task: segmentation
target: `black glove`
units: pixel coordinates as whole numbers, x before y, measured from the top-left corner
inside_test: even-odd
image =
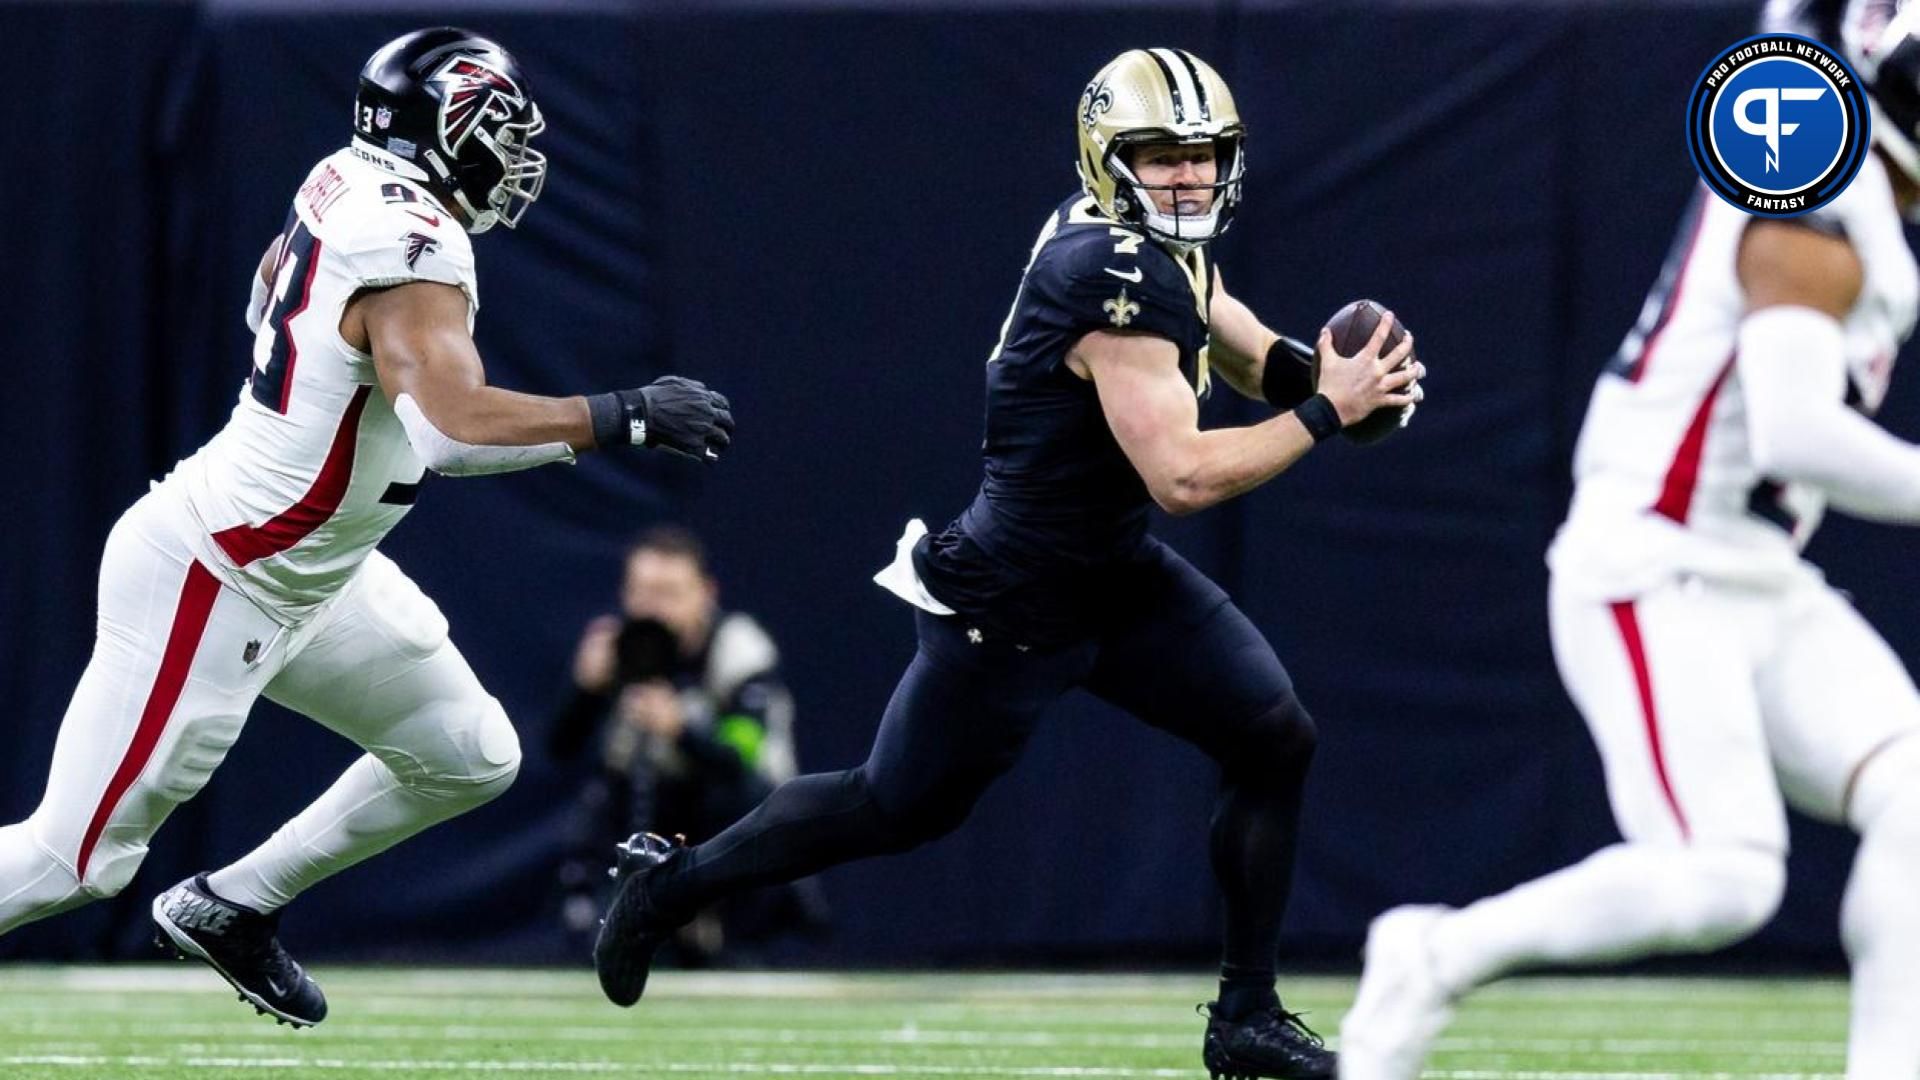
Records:
[[[716,460],[730,444],[734,423],[726,397],[697,381],[678,376],[665,376],[644,387],[591,396],[588,400],[596,444],[602,448],[620,445],[638,445],[661,449],[696,460]]]

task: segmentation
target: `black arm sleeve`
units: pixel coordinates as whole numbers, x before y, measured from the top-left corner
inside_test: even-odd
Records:
[[[1304,343],[1281,334],[1265,356],[1261,385],[1262,394],[1267,402],[1282,411],[1293,409],[1316,393],[1312,371],[1313,349]]]

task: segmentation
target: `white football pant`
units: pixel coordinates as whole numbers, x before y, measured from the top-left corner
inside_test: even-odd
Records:
[[[102,558],[96,644],[62,722],[43,800],[27,821],[0,829],[0,932],[124,889],[148,850],[148,841],[176,806],[198,793],[239,736],[254,700],[262,694],[337,731],[368,751],[326,793],[247,857],[212,876],[217,894],[263,911],[275,909],[314,883],[503,791],[517,771],[521,751],[510,722],[447,637],[447,624],[436,606],[389,560],[375,551],[344,589],[299,628],[284,628],[195,559],[181,538],[197,525],[170,489],[160,487],[141,499],[115,524]]]
[[[1849,824],[1863,836],[1843,905],[1843,938],[1853,965],[1853,1020],[1849,1051],[1849,1080],[1915,1080],[1920,1074],[1920,835],[1920,698],[1899,659],[1840,594],[1815,580],[1784,590],[1737,589],[1688,577],[1627,601],[1596,600],[1556,579],[1549,602],[1554,652],[1566,685],[1594,735],[1604,766],[1611,804],[1624,840],[1573,866],[1438,919],[1428,941],[1437,976],[1457,992],[1529,965],[1617,961],[1658,953],[1708,951],[1747,937],[1772,917],[1784,889],[1787,804],[1821,821]]]

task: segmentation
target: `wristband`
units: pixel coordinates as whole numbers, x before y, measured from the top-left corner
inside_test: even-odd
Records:
[[[639,409],[631,409],[624,395],[617,392],[586,396],[595,444],[599,448],[644,444],[646,431],[644,401],[638,394],[633,395],[639,404]]]
[[[1266,353],[1261,375],[1261,395],[1271,406],[1283,411],[1297,406],[1315,393],[1312,364],[1313,350],[1303,343],[1280,334]]]
[[[1331,401],[1323,394],[1316,393],[1294,408],[1293,413],[1300,421],[1316,444],[1338,433],[1343,426]]]

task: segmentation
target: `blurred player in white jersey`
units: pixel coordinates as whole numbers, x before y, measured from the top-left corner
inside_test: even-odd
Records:
[[[1797,5],[1828,43],[1847,42],[1871,93],[1875,150],[1841,198],[1802,218],[1758,219],[1702,191],[1640,320],[1596,388],[1576,453],[1577,494],[1551,552],[1550,622],[1556,662],[1598,745],[1622,841],[1569,868],[1464,908],[1399,907],[1373,922],[1358,997],[1342,1028],[1341,1074],[1351,1080],[1412,1080],[1463,992],[1517,969],[1716,950],[1752,934],[1773,916],[1784,892],[1788,804],[1819,820],[1850,825],[1862,838],[1840,913],[1854,989],[1847,1076],[1852,1080],[1914,1080],[1920,1069],[1920,700],[1900,659],[1800,553],[1826,505],[1872,520],[1920,524],[1920,450],[1868,420],[1884,397],[1894,355],[1913,330],[1920,277],[1902,231],[1920,205],[1920,5],[1867,32],[1874,12],[1832,4]]]
[[[425,470],[468,476],[529,468],[597,448],[642,444],[709,461],[727,447],[733,422],[725,398],[690,380],[667,376],[643,388],[555,399],[489,387],[470,333],[478,302],[470,235],[516,223],[544,185],[546,159],[528,144],[544,125],[518,64],[498,44],[459,28],[412,32],[380,48],[361,72],[351,143],[314,166],[261,266],[246,319],[256,332],[253,371],[226,426],[119,519],[102,556],[96,646],[61,725],[44,800],[27,820],[0,830],[0,932],[122,890],[169,811],[198,792],[240,733],[251,705],[262,694],[354,740],[368,752],[314,803],[236,864],[183,881],[153,901],[157,935],[180,953],[207,961],[259,1009],[296,1026],[323,1020],[326,999],[276,939],[279,910],[310,885],[505,790],[521,759],[514,728],[453,645],[439,609],[375,546],[407,511]]]

